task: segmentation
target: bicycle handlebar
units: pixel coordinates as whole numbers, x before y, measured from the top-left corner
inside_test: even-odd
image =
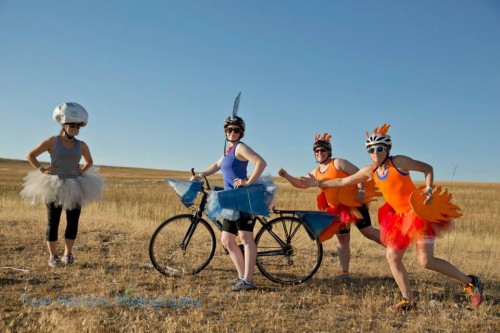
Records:
[[[203,180],[204,178],[206,185],[207,183],[207,189],[210,190],[211,190],[211,188],[207,178],[205,174],[203,174]],[[194,177],[195,175],[195,173],[194,168],[191,168],[191,172]]]

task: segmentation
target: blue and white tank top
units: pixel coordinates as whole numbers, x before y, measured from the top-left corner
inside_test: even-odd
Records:
[[[233,182],[236,178],[243,179],[247,179],[247,171],[248,161],[241,161],[236,158],[235,153],[236,148],[239,143],[236,143],[230,150],[223,158],[221,164],[221,171],[223,175],[224,188],[225,190],[234,189]]]
[[[51,161],[51,165],[57,166],[57,177],[64,179],[71,178],[75,178],[79,176],[79,175],[76,169],[80,161],[82,156],[81,152],[80,141],[75,139],[74,147],[69,148],[64,146],[61,140],[61,136],[57,136],[54,150],[50,152]]]

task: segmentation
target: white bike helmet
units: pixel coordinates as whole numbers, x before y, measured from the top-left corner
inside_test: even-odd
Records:
[[[68,123],[80,123],[82,127],[86,126],[88,122],[88,114],[86,110],[82,106],[77,103],[72,102],[63,103],[58,105],[54,110],[53,115],[54,120],[62,125]]]
[[[385,124],[383,124],[380,128],[380,130],[377,126],[374,130],[372,135],[369,135],[367,131],[365,135],[369,138],[365,141],[365,147],[368,148],[374,145],[384,145],[388,147],[390,149],[392,146],[392,142],[390,138],[390,135],[386,134],[390,126],[391,125]]]

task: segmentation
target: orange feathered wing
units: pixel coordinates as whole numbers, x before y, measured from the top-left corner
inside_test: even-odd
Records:
[[[413,191],[410,197],[410,203],[414,211],[418,216],[427,221],[437,223],[450,222],[452,218],[457,218],[463,216],[460,212],[460,207],[451,203],[452,195],[446,190],[442,193],[442,187],[437,187],[433,195],[433,198],[430,204],[424,205],[425,198],[427,197],[421,193],[425,188],[425,186],[421,186]]]
[[[366,203],[370,202],[375,201],[377,196],[382,196],[375,184],[373,180],[371,180],[365,183],[365,197],[363,201],[357,201],[358,188],[355,186],[351,186],[340,188],[339,193],[339,202],[346,206],[351,207],[358,207]]]

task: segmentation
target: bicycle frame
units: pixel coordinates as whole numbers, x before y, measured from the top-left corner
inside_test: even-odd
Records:
[[[191,224],[181,245],[181,247],[185,250],[196,228],[199,218],[200,220],[203,216],[207,201],[208,194],[202,185],[201,192],[202,196],[200,204],[193,217],[193,223]],[[269,251],[257,252],[257,256],[263,256],[286,255],[290,250],[284,251],[286,245],[272,230],[267,223],[268,222],[265,217],[254,215],[252,218],[260,223],[265,230],[271,234],[274,239],[278,242],[282,249],[280,252],[274,251]],[[222,223],[219,221],[211,218],[207,216],[210,221],[222,232],[223,230]],[[293,211],[280,211],[273,208],[273,212],[280,214],[280,216],[283,216],[283,213],[293,213]],[[211,188],[207,178],[204,175],[204,179],[207,185],[208,190],[212,189]],[[192,169],[192,173],[194,174],[194,169]],[[297,231],[295,229],[294,233]]]
[[[261,227],[254,236],[257,249],[257,266],[264,276],[274,282],[285,284],[294,284],[301,283],[312,277],[321,264],[323,253],[322,245],[312,236],[311,232],[300,216],[294,211],[277,210],[273,208],[273,213],[280,215],[268,221],[265,217],[253,214],[252,218],[255,222],[259,221]],[[188,274],[197,274],[207,266],[213,257],[217,242],[211,224],[204,219],[210,185],[205,176],[205,181],[200,190],[202,196],[197,209],[193,209],[191,214],[182,214],[173,216],[166,220],[157,227],[150,241],[149,254],[154,267],[161,273],[165,275],[181,276]],[[222,233],[223,227],[221,222],[206,216]],[[243,252],[243,246],[239,245]]]

